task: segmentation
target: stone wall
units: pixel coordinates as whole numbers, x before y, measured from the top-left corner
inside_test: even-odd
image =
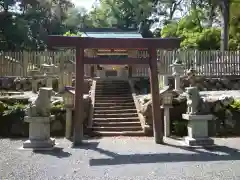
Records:
[[[24,122],[25,110],[27,106],[31,101],[32,99],[33,98],[25,94],[25,95],[20,96],[22,95],[15,96],[15,98],[5,99],[4,102],[0,102],[0,136],[7,137],[17,136],[17,137],[21,136],[28,137],[28,130],[29,130],[28,126],[29,124]],[[65,109],[64,109],[61,97],[55,97],[53,96],[51,102],[52,100],[52,105],[51,114],[55,116],[55,120],[51,122],[51,136],[65,136],[66,114]],[[91,99],[89,95],[84,95],[84,124],[87,124],[88,122],[89,111],[91,103]],[[21,105],[15,103],[24,100],[25,103],[19,104]]]
[[[240,88],[240,77],[238,76],[233,76],[215,77],[209,77],[201,76],[197,76],[194,78],[194,82],[192,83],[191,82],[188,77],[182,77],[181,80],[181,88],[184,89],[190,86],[190,84],[193,84],[193,85],[198,87],[200,91],[208,91],[227,90],[239,90]],[[174,85],[173,77],[169,79],[171,85]]]
[[[240,124],[240,111],[239,107],[235,108],[231,105],[234,104],[234,98],[225,94],[218,96],[212,96],[209,94],[205,95],[201,94],[203,99],[206,104],[206,112],[215,116],[215,121],[209,121],[209,133],[211,136],[232,135],[240,135],[240,130],[239,132]],[[186,102],[186,98],[184,94],[174,98],[173,103],[173,108],[170,109],[170,115],[171,127],[172,131],[175,135],[179,135],[179,133],[174,131],[179,131],[175,128],[182,128],[173,126],[180,126],[173,123],[184,124],[186,130],[187,121],[182,118],[182,114],[186,112],[187,107]],[[139,105],[138,111],[142,114],[145,119],[145,124],[149,125],[152,129],[152,114],[151,95],[150,94],[146,95],[138,95],[137,97]],[[185,133],[180,133],[182,135],[187,135],[185,131]]]
[[[31,91],[32,89],[32,78],[30,77],[25,78],[15,77],[3,77],[1,78],[0,79],[0,91]],[[88,94],[89,91],[92,84],[92,80],[90,79],[84,79],[84,85],[83,90],[84,88],[84,94]],[[52,86],[54,91],[57,92],[58,92],[58,78],[55,78],[54,77]],[[47,86],[46,85],[46,81],[45,79],[41,79],[38,84],[38,88]],[[75,79],[73,79],[72,86],[76,85],[75,84]]]
[[[213,136],[218,135],[240,135],[240,131],[238,130],[240,127],[240,121],[238,120],[240,117],[240,108],[232,108],[231,105],[232,102],[227,100],[228,98],[233,99],[240,104],[240,94],[238,90],[240,86],[240,78],[235,76],[226,76],[228,77],[220,78],[196,77],[195,85],[199,88],[201,96],[205,99],[209,107],[208,112],[215,115],[216,119],[215,121],[210,121],[209,127],[209,134]],[[152,126],[152,114],[151,103],[148,102],[151,98],[149,84],[149,80],[139,78],[141,79],[134,81],[134,85],[138,100],[139,106],[139,110],[145,118],[145,124]],[[182,95],[178,97],[175,97],[173,103],[173,107],[170,111],[171,125],[174,126],[174,123],[178,124],[182,124],[186,131],[186,123],[188,122],[182,119],[182,114],[186,112],[186,97]],[[190,86],[190,80],[186,77],[182,77],[182,90]],[[169,77],[169,82],[170,86],[174,87],[174,79]],[[150,107],[144,107],[148,105]],[[146,91],[142,90],[145,89]]]
[[[186,76],[182,77],[181,78],[181,89],[183,89],[183,90],[193,84],[193,85],[198,87],[200,91],[208,91],[227,90],[240,90],[240,76],[232,76],[218,77],[212,76],[214,77],[196,76],[195,78],[195,82],[193,83],[192,84],[190,79]],[[138,78],[138,79],[135,83],[136,92],[137,90],[139,93],[143,93],[144,89],[146,89],[146,93],[150,93],[150,86],[149,79],[147,78]],[[174,79],[173,77],[169,77],[168,79],[169,81],[169,85],[172,87],[174,87]]]

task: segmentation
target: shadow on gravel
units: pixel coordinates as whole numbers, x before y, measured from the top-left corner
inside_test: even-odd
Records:
[[[169,146],[186,150],[192,152],[192,153],[186,152],[188,153],[170,153],[148,154],[120,154],[103,149],[98,147],[99,142],[94,142],[90,143],[85,143],[77,148],[96,151],[109,157],[110,158],[92,159],[89,161],[90,166],[96,166],[113,165],[136,164],[154,163],[169,162],[180,162],[203,161],[225,161],[240,160],[240,151],[236,149],[231,148],[224,146],[216,146],[207,148],[203,148],[201,149],[205,151],[204,152],[199,149],[188,148],[180,146],[168,145],[166,146]]]
[[[71,153],[63,151],[63,148],[61,148],[55,147],[54,149],[50,150],[43,150],[45,151],[37,150],[32,151],[37,154],[49,155],[54,156],[58,158],[66,158],[71,156]]]
[[[73,146],[72,148],[78,149],[91,150],[96,151],[100,153],[113,158],[119,155],[114,152],[109,151],[101,148],[98,148],[99,142],[83,142],[81,145],[77,146]]]

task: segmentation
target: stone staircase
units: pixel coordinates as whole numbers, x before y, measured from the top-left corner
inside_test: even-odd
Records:
[[[140,136],[144,135],[137,112],[132,96],[130,87],[128,81],[118,80],[98,80],[96,84],[95,95],[95,100],[93,118],[93,122],[92,129],[93,135],[106,136]]]

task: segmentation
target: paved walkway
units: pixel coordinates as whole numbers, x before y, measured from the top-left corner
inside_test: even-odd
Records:
[[[177,147],[164,145],[155,145],[152,138],[134,138],[123,137],[119,138],[107,138],[95,140],[87,140],[89,142],[78,148],[71,148],[71,144],[68,140],[57,139],[58,146],[55,150],[47,152],[33,152],[26,150],[21,150],[17,149],[22,145],[22,140],[14,140],[4,139],[0,140],[0,180],[8,180],[6,179],[17,180],[70,180],[75,179],[82,180],[194,180],[240,180],[240,138],[222,139],[216,139],[217,144],[221,146],[213,149],[185,149],[181,147]]]

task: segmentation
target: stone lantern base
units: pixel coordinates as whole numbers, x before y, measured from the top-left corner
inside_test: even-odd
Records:
[[[208,137],[208,121],[213,119],[213,115],[198,115],[184,114],[183,113],[182,118],[188,120],[188,135],[189,136],[185,137],[185,141],[186,145],[191,146],[210,146],[214,144],[214,140]]]
[[[50,149],[54,147],[55,145],[55,139],[51,138],[48,140],[28,140],[23,143],[23,148],[28,148],[36,150]]]
[[[26,120],[24,121],[29,123],[29,140],[25,141],[23,144],[23,148],[39,149],[43,149],[48,148],[46,149],[53,148],[55,145],[55,140],[51,138],[50,137],[50,123],[53,119],[54,121],[54,116],[46,117],[29,117],[27,116],[23,119]]]

